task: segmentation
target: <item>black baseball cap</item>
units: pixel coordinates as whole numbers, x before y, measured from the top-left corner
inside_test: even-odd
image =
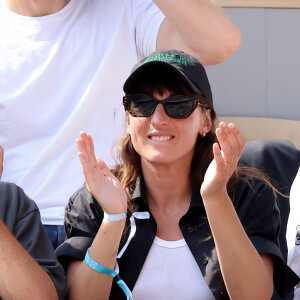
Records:
[[[205,69],[201,63],[197,59],[190,55],[178,50],[173,49],[171,50],[166,50],[158,51],[154,52],[147,57],[138,62],[133,68],[130,75],[125,82],[123,88],[125,94],[128,94],[132,87],[135,83],[136,79],[143,75],[144,72],[148,72],[153,71],[154,66],[159,69],[160,66],[168,66],[171,70],[176,71],[194,92],[201,94],[204,98],[212,103],[212,94],[210,86]]]

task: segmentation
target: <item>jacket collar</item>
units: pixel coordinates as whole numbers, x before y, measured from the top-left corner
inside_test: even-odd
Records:
[[[147,202],[145,189],[145,185],[142,174],[137,178],[136,183],[136,185],[130,201],[133,205],[134,209],[134,211],[142,211],[149,210],[149,207]],[[200,209],[204,208],[204,206],[202,198],[200,194],[200,187],[196,185],[193,189],[192,194],[191,201],[189,209],[191,210],[196,209]]]

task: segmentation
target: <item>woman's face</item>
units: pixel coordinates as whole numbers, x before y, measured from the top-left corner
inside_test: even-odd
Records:
[[[177,119],[169,117],[165,112],[162,104],[158,104],[153,114],[149,117],[133,117],[128,114],[128,128],[134,148],[141,157],[141,159],[154,164],[160,164],[167,165],[176,162],[190,164],[194,154],[195,145],[199,132],[200,134],[207,133],[210,129],[211,125],[209,109],[204,112],[203,113],[199,106],[196,109],[187,119]],[[155,92],[152,96],[159,100],[164,100],[170,96],[170,92],[166,91],[161,95]]]

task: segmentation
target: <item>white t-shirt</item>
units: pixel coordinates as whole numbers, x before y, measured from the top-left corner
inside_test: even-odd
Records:
[[[166,241],[156,237],[151,247],[145,262],[132,292],[134,300],[150,300],[154,299],[167,300],[173,299],[180,300],[214,300],[215,298],[204,279],[202,274],[193,256],[184,239],[176,241]]]
[[[295,272],[300,277],[300,167],[291,188],[290,195],[290,213],[287,226],[287,234],[288,256],[288,264]],[[298,284],[295,290],[294,300],[300,300],[300,284]]]
[[[140,59],[155,50],[158,29],[165,16],[151,0],[72,0],[59,12],[46,16],[33,18],[19,15],[8,10],[4,0],[0,0],[0,144],[5,149],[4,168],[2,180],[15,183],[22,187],[29,196],[35,200],[41,212],[43,224],[63,224],[64,209],[70,195],[83,184],[84,180],[82,173],[75,140],[81,130],[90,133],[94,139],[96,154],[110,165],[110,147],[124,131],[125,123],[125,114],[122,106],[123,84],[135,63]]]

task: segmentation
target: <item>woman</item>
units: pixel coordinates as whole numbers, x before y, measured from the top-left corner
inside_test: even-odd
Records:
[[[123,299],[132,297],[136,299],[225,299],[270,299],[273,291],[273,274],[281,282],[285,269],[277,243],[279,227],[279,214],[272,188],[259,172],[246,170],[237,166],[245,141],[235,125],[222,123],[215,131],[216,115],[213,108],[210,86],[203,66],[194,58],[182,52],[171,50],[154,53],[136,66],[124,85],[124,106],[127,113],[127,131],[119,146],[121,162],[111,172],[100,158],[95,158],[92,137],[82,131],[77,142],[81,164],[87,185],[75,193],[66,208],[66,227],[69,239],[56,252],[63,264],[68,264],[69,299]]]

